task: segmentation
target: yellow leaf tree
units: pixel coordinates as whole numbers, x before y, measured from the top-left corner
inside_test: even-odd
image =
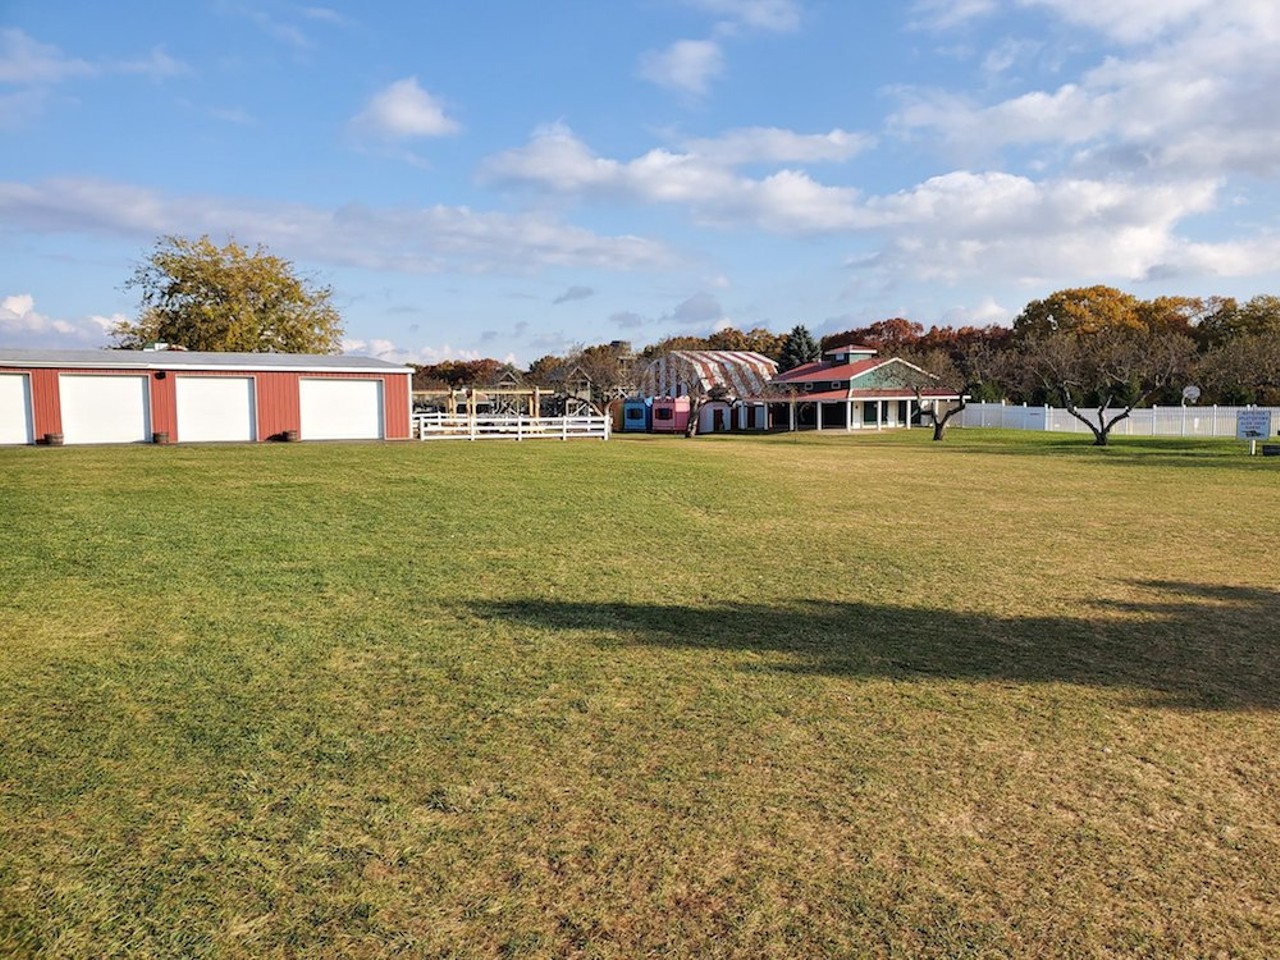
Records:
[[[292,262],[269,253],[261,244],[252,251],[231,239],[221,248],[204,235],[197,240],[173,235],[161,237],[124,286],[142,294],[138,319],[120,322],[110,332],[120,347],[134,350],[156,341],[197,351],[301,353],[339,353],[342,333],[341,316],[331,302],[331,287],[315,287],[296,274]]]

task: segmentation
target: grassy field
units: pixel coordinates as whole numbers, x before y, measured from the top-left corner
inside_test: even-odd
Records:
[[[527,443],[0,449],[0,957],[340,957],[1277,956],[1280,940],[1280,466],[1228,442],[1121,440],[1100,451],[1080,437],[965,431],[932,445],[925,433]]]

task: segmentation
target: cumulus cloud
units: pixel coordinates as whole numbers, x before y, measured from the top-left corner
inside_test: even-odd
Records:
[[[677,41],[664,50],[647,52],[640,58],[639,71],[641,77],[667,89],[697,96],[706,94],[712,80],[716,79],[724,70],[724,56],[720,45],[715,40],[694,40],[685,39]]]
[[[595,294],[595,290],[588,286],[579,286],[575,285],[570,287],[552,301],[553,305],[557,305],[573,301],[588,299]]]
[[[1076,162],[1106,169],[1161,169],[1199,174],[1244,173],[1269,176],[1280,170],[1280,115],[1273,109],[1274,90],[1280,87],[1280,63],[1273,54],[1280,39],[1280,6],[1248,0],[1181,0],[1157,4],[1125,0],[1023,0],[1077,25],[1091,26],[1122,46],[1076,77],[1051,89],[1034,89],[988,105],[971,96],[929,89],[900,91],[905,102],[890,120],[890,128],[903,133],[933,132],[965,151],[992,151],[1008,146],[1043,146],[1049,150],[1074,149]]]
[[[414,138],[447,136],[458,132],[460,125],[446,114],[443,102],[421,87],[415,75],[394,82],[374,95],[363,110],[351,120],[352,127],[360,133],[387,140],[396,141]]]
[[[0,220],[19,229],[43,233],[67,232],[124,236],[145,240],[169,233],[252,236],[286,256],[326,263],[405,273],[436,273],[448,270],[469,273],[526,273],[545,267],[584,267],[615,270],[668,268],[675,259],[663,245],[637,236],[604,236],[541,214],[492,213],[442,205],[419,208],[376,208],[353,204],[331,210],[300,204],[271,204],[221,197],[166,195],[152,189],[109,181],[65,177],[31,184],[0,181]]]
[[[703,328],[710,324],[714,324],[724,319],[724,311],[718,299],[712,294],[700,292],[678,304],[671,314],[672,318],[680,324],[693,328]]]
[[[757,229],[786,234],[870,234],[883,240],[879,254],[861,263],[919,278],[949,280],[1004,271],[1029,283],[1059,271],[1138,280],[1154,275],[1152,271],[1237,272],[1244,264],[1259,272],[1274,244],[1264,235],[1225,244],[1192,245],[1178,233],[1179,223],[1217,207],[1222,180],[1211,176],[1155,178],[1117,174],[1096,177],[1061,172],[1038,179],[1005,172],[952,171],[891,194],[866,195],[854,188],[824,184],[801,170],[784,169],[756,178],[744,176],[723,163],[696,154],[657,149],[629,161],[600,157],[565,127],[540,130],[528,145],[491,159],[488,176],[557,193],[613,202],[683,205],[697,221],[729,229]]]
[[[76,347],[105,345],[108,331],[126,318],[121,313],[110,316],[93,315],[74,321],[50,317],[36,310],[34,297],[30,294],[13,294],[0,299],[0,333],[11,346],[28,347]]]
[[[836,162],[847,160],[874,146],[875,138],[866,134],[854,133],[835,128],[826,133],[806,134],[774,127],[749,127],[729,130],[714,138],[685,139],[680,145],[684,151],[712,163],[734,166],[745,164]]]
[[[341,347],[343,354],[371,357],[397,363],[426,365],[438,363],[447,360],[475,360],[483,358],[478,351],[456,348],[447,343],[439,346],[424,346],[416,348],[405,347],[391,340],[382,338],[359,339],[355,338],[342,340]]]
[[[687,204],[701,221],[709,223],[751,223],[781,232],[835,229],[849,226],[847,213],[858,193],[850,188],[822,186],[801,171],[783,170],[758,180],[739,175],[724,162],[737,149],[730,145],[720,157],[656,149],[628,162],[599,157],[567,127],[560,124],[538,130],[529,144],[491,158],[484,167],[485,176],[503,182],[528,185],[558,193],[651,203]],[[793,149],[801,139],[793,135],[788,139]],[[734,159],[744,159],[739,151]],[[742,143],[754,138],[739,138]]]

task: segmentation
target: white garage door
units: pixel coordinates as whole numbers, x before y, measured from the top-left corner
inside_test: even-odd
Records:
[[[354,379],[300,379],[300,440],[340,439],[379,439],[384,436],[382,380]]]
[[[0,374],[0,444],[29,444],[34,442],[34,437],[31,410],[29,378],[23,374]]]
[[[65,444],[150,442],[150,430],[147,376],[60,375],[60,394],[63,432]]]
[[[177,438],[178,442],[251,441],[256,439],[254,394],[253,378],[180,376],[175,380],[177,412]]]

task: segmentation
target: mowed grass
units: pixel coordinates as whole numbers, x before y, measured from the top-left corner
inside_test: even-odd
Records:
[[[0,463],[0,955],[64,957],[341,957],[1276,956],[1280,937],[1280,466],[1229,442],[1125,440],[1099,451],[1078,437],[955,430],[943,445],[912,433],[681,440],[620,437],[611,442],[3,449]]]

